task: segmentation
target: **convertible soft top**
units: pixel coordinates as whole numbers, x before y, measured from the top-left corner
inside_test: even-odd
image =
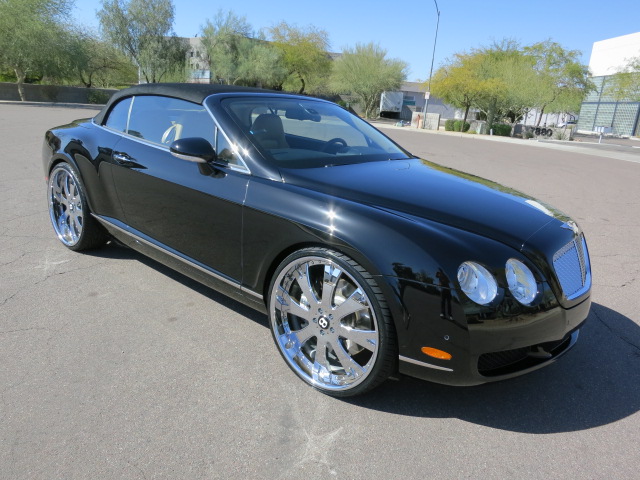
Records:
[[[136,95],[159,95],[176,98],[200,104],[210,95],[218,93],[234,93],[238,92],[249,93],[265,92],[274,93],[284,93],[275,91],[249,87],[245,87],[230,85],[208,84],[166,83],[153,83],[137,85],[114,93],[108,102],[94,118],[96,123],[101,124],[106,114],[114,103],[123,98]]]

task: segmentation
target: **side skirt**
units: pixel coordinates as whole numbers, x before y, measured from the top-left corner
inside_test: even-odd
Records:
[[[123,244],[177,271],[211,288],[263,313],[267,313],[262,295],[242,286],[240,282],[225,275],[159,242],[115,219],[92,214],[92,216],[104,226],[110,234]]]

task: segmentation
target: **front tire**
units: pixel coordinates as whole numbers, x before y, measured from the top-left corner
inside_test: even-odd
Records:
[[[326,394],[338,397],[354,396],[371,390],[386,380],[395,371],[397,359],[397,343],[395,329],[383,296],[373,277],[355,261],[340,253],[325,248],[307,248],[291,254],[277,268],[269,289],[269,319],[274,340],[281,354],[289,366],[302,380]]]
[[[106,242],[107,238],[106,232],[91,215],[86,198],[83,185],[77,172],[69,163],[58,163],[50,172],[47,192],[50,218],[55,232],[59,240],[68,248],[75,251],[87,250],[101,246]]]

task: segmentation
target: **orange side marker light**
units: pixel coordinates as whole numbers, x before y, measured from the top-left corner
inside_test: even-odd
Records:
[[[453,356],[447,352],[437,349],[430,347],[422,347],[421,349],[422,353],[435,358],[443,360],[450,360]]]

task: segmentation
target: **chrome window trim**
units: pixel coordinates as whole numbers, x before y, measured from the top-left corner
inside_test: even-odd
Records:
[[[238,146],[236,143],[232,142],[230,138],[226,133],[221,127],[215,116],[209,107],[206,103],[206,97],[202,105],[209,114],[215,124],[216,128],[214,136],[214,140],[216,143],[214,147],[217,146],[218,138],[218,132],[221,132],[229,144],[236,147],[236,151],[234,152],[238,157],[239,161],[242,162],[242,165],[235,165],[229,164],[230,167],[236,167],[240,171],[244,171],[249,174],[252,174],[246,163],[240,154]]]
[[[260,97],[275,97],[288,98],[302,100],[306,100],[326,103],[333,104],[334,102],[315,97],[306,97],[308,96],[293,93],[270,91],[259,92],[244,91],[240,92],[217,92],[209,95],[204,99],[205,103],[208,98],[222,97],[226,98],[242,96],[243,97],[251,97],[255,96]]]
[[[152,242],[132,232],[121,227],[101,216],[91,213],[92,216],[101,223],[113,228],[141,243],[142,243],[170,256],[222,282],[239,289],[242,293],[246,293],[263,301],[263,296],[260,294],[242,286],[240,282],[235,281],[215,272],[207,267],[202,265],[197,262],[186,257],[173,252],[170,250]]]
[[[111,115],[114,109],[113,107],[110,109],[109,114],[103,121],[106,125],[100,125],[95,122],[95,117],[91,119],[91,123],[96,126],[105,128],[110,131],[125,134],[129,127],[129,121],[132,107],[135,97],[131,96],[132,97],[126,97],[120,100],[118,103],[119,104],[126,101],[130,99],[131,100],[129,104],[125,126],[125,131],[123,131],[107,126],[106,123]]]
[[[119,135],[130,140],[140,143],[144,145],[152,147],[170,153],[169,148],[159,144],[145,140],[135,136],[133,136],[119,130],[113,129],[104,125],[97,124],[91,120],[97,127],[102,128],[108,131]]]
[[[125,131],[124,133],[128,135],[129,126],[131,113],[136,97],[134,96],[132,96],[128,111],[126,124]]]
[[[105,125],[101,125],[95,122],[93,117],[90,122],[97,127],[105,129],[110,132],[114,133],[131,140],[135,141],[144,145],[150,146],[166,152],[170,153],[170,149],[166,146],[152,142],[109,127]],[[236,172],[251,175],[251,172],[246,163],[240,154],[239,149],[235,152],[242,165],[238,165],[227,163],[214,163],[218,166],[226,167]],[[201,105],[207,111],[214,123],[216,130],[214,133],[214,140],[217,144],[217,132],[219,130],[231,145],[237,145],[231,141],[219,124],[212,112],[206,105]],[[131,112],[136,96],[128,97],[132,99],[129,109],[127,120],[127,130],[128,130]],[[188,102],[187,100],[177,99],[188,103],[192,103],[195,105],[200,105],[192,102]],[[174,98],[172,97],[163,97],[166,98]],[[162,97],[161,95],[157,95],[158,97]]]
[[[453,369],[439,366],[423,362],[407,357],[400,355],[399,356],[399,360],[402,361],[423,367],[440,370],[449,372],[453,372],[454,370]]]

